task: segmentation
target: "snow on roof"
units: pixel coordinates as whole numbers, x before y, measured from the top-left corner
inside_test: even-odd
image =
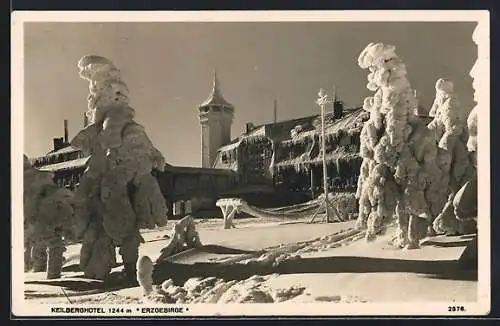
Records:
[[[364,121],[369,117],[369,113],[360,108],[355,109],[346,109],[344,116],[341,119],[333,120],[333,113],[329,113],[325,114],[325,134],[330,135],[334,134],[341,130],[347,132],[351,131],[360,132],[362,128]],[[321,116],[315,116],[313,123],[313,127],[299,133],[294,137],[283,141],[289,145],[298,142],[303,142],[306,138],[321,134]]]
[[[369,117],[368,113],[362,109],[347,110],[346,113],[341,119],[334,120],[332,114],[325,117],[325,135],[328,137],[335,135],[342,131],[349,135],[360,133],[365,120]],[[274,165],[277,169],[294,166],[297,169],[303,168],[305,164],[311,164],[315,165],[321,163],[321,156],[318,152],[311,158],[309,152],[311,148],[305,148],[303,154],[294,158],[278,160]],[[360,159],[357,146],[341,146],[336,148],[331,152],[327,152],[325,157],[328,162],[339,160],[351,161]],[[320,133],[321,129],[320,117],[318,117],[319,122],[315,120],[315,129],[302,132],[296,136],[289,140],[285,140],[282,144],[288,147],[295,147],[299,143],[303,143],[307,140]]]
[[[312,128],[312,122],[318,116],[308,116],[306,117],[298,118],[276,122],[258,125],[248,132],[243,134],[239,137],[232,140],[229,144],[222,146],[218,150],[219,152],[223,152],[228,151],[234,149],[239,146],[241,142],[245,139],[250,139],[254,137],[268,137],[271,139],[280,141],[290,138],[290,129],[298,125],[311,125],[310,128]]]
[[[283,141],[291,138],[291,130],[298,126],[305,130],[312,128],[313,122],[317,115],[309,116],[298,118],[282,121],[275,123],[271,123],[266,125],[266,135],[267,133],[271,139],[278,141]]]
[[[327,135],[334,134],[341,130],[346,132],[351,131],[355,131],[360,132],[364,123],[369,117],[369,113],[361,108],[346,110],[344,116],[339,119],[334,119],[332,113],[327,113],[325,116],[325,134]],[[321,118],[322,117],[318,116],[313,123],[315,129],[308,130],[304,132],[298,134],[293,140],[312,136],[321,133]]]
[[[234,175],[234,171],[228,169],[214,168],[203,168],[191,167],[175,166],[169,165],[165,167],[165,172],[183,173],[186,174],[200,174],[225,175]]]
[[[317,115],[313,115],[300,118],[286,120],[274,123],[269,123],[255,126],[251,131],[243,134],[239,137],[232,140],[229,144],[222,146],[217,150],[220,152],[226,152],[234,149],[238,147],[244,139],[248,138],[264,136],[274,140],[292,144],[298,141],[303,141],[306,137],[310,137],[318,133],[321,125],[321,116]],[[333,113],[327,113],[325,117],[326,119],[325,131],[327,135],[336,133],[340,130],[347,131],[360,131],[363,125],[364,119],[368,117],[368,113],[359,107],[355,109],[345,109],[345,114],[341,119],[333,120]],[[298,125],[303,126],[304,130],[296,136],[292,138],[290,130]]]
[[[231,150],[232,150],[238,147],[244,139],[255,137],[265,137],[266,135],[266,125],[261,125],[256,127],[247,133],[244,134],[239,137],[232,140],[229,144],[222,146],[218,149],[218,152],[225,152]]]
[[[266,125],[262,125],[254,128],[250,131],[244,135],[245,137],[262,136],[266,136]]]
[[[223,152],[229,151],[234,149],[238,147],[240,145],[241,141],[241,139],[236,139],[231,143],[227,145],[221,146],[218,150],[218,151]]]
[[[325,128],[325,134],[334,134],[341,130],[349,133],[352,132],[361,132],[364,123],[369,117],[369,113],[361,108],[360,108],[347,113],[341,119],[335,120],[332,119],[326,123]],[[322,130],[320,124],[318,127],[318,131]]]
[[[74,152],[80,151],[81,150],[72,146],[68,146],[66,147],[65,147],[56,151],[53,151],[49,152],[46,156],[50,156],[62,154]]]
[[[89,158],[90,157],[83,157],[85,158],[80,158],[72,160],[53,164],[40,167],[38,169],[42,171],[47,171],[54,172],[58,171],[74,169],[84,167],[87,162]]]
[[[289,167],[295,167],[295,169],[300,170],[308,165],[318,165],[322,164],[322,159],[321,155],[311,158],[306,155],[301,155],[301,156],[291,159],[279,161],[274,164],[274,168],[278,170]],[[346,150],[342,149],[338,150],[338,149],[332,152],[326,153],[325,158],[328,164],[334,162],[338,160],[349,161],[357,160],[361,159],[358,152],[350,152]]]

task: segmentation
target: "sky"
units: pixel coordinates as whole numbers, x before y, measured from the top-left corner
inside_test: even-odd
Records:
[[[278,120],[286,120],[319,113],[319,108],[314,104],[319,88],[325,88],[330,95],[335,84],[337,97],[349,106],[361,106],[365,97],[372,94],[366,87],[367,71],[357,66],[357,57],[369,42],[382,42],[395,45],[397,53],[407,66],[409,80],[423,106],[430,109],[435,95],[434,85],[438,78],[448,78],[454,82],[457,94],[463,105],[473,106],[472,80],[468,74],[477,56],[477,48],[471,39],[476,23],[460,22],[369,22],[281,22],[219,23],[175,22],[69,23],[31,22],[24,25],[24,102],[25,152],[29,157],[43,155],[52,149],[52,137],[63,137],[63,119],[69,119],[69,138],[73,137],[82,128],[83,114],[87,108],[88,83],[78,77],[76,64],[83,55],[94,54],[107,57],[121,70],[123,79],[129,85],[131,105],[137,111],[136,120],[143,125],[154,144],[163,154],[169,164],[184,166],[201,166],[201,129],[198,118],[198,107],[211,93],[213,74],[216,70],[223,96],[235,106],[235,116],[232,128],[232,138],[243,133],[247,121],[256,124],[273,122],[273,101],[277,98]]]

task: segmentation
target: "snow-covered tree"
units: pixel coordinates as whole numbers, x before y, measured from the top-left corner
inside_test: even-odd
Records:
[[[53,181],[53,175],[48,172],[38,170],[32,167],[27,157],[24,154],[24,187],[23,191],[24,215],[25,271],[46,272],[46,278],[49,279],[59,278],[64,261],[63,254],[66,249],[63,242],[63,236],[71,235],[71,220],[73,213],[72,199],[73,195],[70,190],[58,188]]]
[[[477,137],[478,111],[477,106],[475,106],[470,113],[468,117],[467,122],[469,133],[469,137],[467,143],[467,148],[469,152],[476,152],[477,150]]]
[[[453,199],[453,212],[456,218],[464,223],[472,221],[477,221],[478,215],[478,190],[477,186],[478,182],[477,177],[477,148],[478,126],[478,121],[479,99],[478,92],[481,86],[479,83],[479,68],[480,62],[478,58],[470,72],[473,81],[474,95],[474,100],[476,104],[469,114],[467,118],[468,139],[466,145],[470,155],[470,163],[474,168],[469,179],[464,184],[457,192]],[[478,44],[479,33],[483,25],[478,24],[473,33],[473,41]],[[470,257],[477,265],[477,252]],[[478,57],[481,57],[481,50],[479,48]],[[466,250],[469,254],[474,252]],[[477,249],[477,237],[475,241]],[[473,245],[467,249],[473,248]]]
[[[358,185],[357,196],[360,204],[357,228],[367,228],[366,240],[372,240],[396,215],[398,223],[396,243],[399,247],[417,248],[420,241],[426,234],[431,216],[430,205],[427,199],[430,191],[436,191],[440,188],[435,184],[440,171],[435,164],[437,151],[431,132],[426,128],[425,123],[417,114],[417,102],[406,75],[406,67],[395,51],[395,46],[379,43],[370,43],[359,56],[358,63],[361,68],[370,70],[367,88],[375,92],[374,96],[365,99],[363,108],[370,112],[370,119],[364,124],[361,134],[361,155],[363,159]]]
[[[80,262],[81,267],[87,277],[105,279],[115,264],[115,247],[119,247],[124,263],[125,276],[135,279],[139,244],[144,241],[139,232],[139,228],[152,228],[166,224],[167,212],[165,201],[156,179],[151,174],[153,169],[163,170],[165,163],[163,156],[153,145],[142,126],[134,121],[135,111],[129,104],[129,89],[123,81],[119,70],[107,59],[101,56],[90,55],[82,57],[78,64],[80,77],[90,82],[87,114],[89,125],[78,133],[70,144],[91,155],[87,168],[80,180],[80,185],[76,192],[76,235],[83,238]]]
[[[438,166],[441,171],[441,179],[448,182],[445,188],[447,191],[445,200],[441,191],[440,203],[436,207],[442,204],[442,207],[433,224],[434,230],[438,233],[446,233],[450,234],[461,233],[462,223],[456,218],[453,208],[453,200],[457,192],[470,178],[473,172],[474,168],[467,150],[467,141],[468,137],[467,118],[469,111],[467,107],[461,105],[456,96],[454,90],[454,84],[450,81],[442,78],[437,80],[436,85],[436,97],[430,113],[435,117],[428,127],[430,131],[434,132],[437,146],[437,160]],[[437,199],[433,198],[436,203]]]
[[[478,61],[476,61],[470,72],[473,82],[472,82],[474,90],[474,100],[476,104],[469,114],[467,121],[468,128],[469,132],[469,138],[467,144],[468,150],[472,153],[476,153],[477,149],[478,112],[478,91],[481,87],[480,83],[479,74],[479,66]],[[480,26],[478,25],[474,31],[472,37],[474,42],[477,44],[480,42],[478,40],[479,36]]]

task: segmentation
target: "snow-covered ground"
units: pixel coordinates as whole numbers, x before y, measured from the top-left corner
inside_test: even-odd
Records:
[[[84,280],[77,268],[80,245],[69,246],[65,255],[67,260],[61,280],[43,281],[44,273],[25,273],[25,299],[35,303],[82,303],[91,302],[108,303],[175,302],[223,303],[228,302],[396,302],[429,301],[477,301],[477,272],[460,269],[457,261],[471,237],[438,237],[431,239],[421,249],[405,251],[396,249],[389,244],[392,232],[382,236],[373,244],[367,245],[360,234],[353,230],[354,221],[328,224],[308,224],[303,220],[253,219],[235,219],[236,229],[223,230],[222,220],[199,220],[197,226],[204,248],[178,255],[170,261],[158,264],[154,276],[157,287],[154,294],[143,300],[140,287],[119,287],[105,286],[94,280]],[[142,232],[146,242],[140,249],[142,255],[147,255],[154,261],[168,241],[166,236],[170,234],[171,223],[166,228]],[[114,269],[118,271],[123,267],[119,266]]]

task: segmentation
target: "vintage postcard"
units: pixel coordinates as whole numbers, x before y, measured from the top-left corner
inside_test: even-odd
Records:
[[[490,84],[489,11],[334,11],[62,12],[13,12],[12,21],[12,314],[16,317],[127,317],[282,316],[476,316],[490,313]]]

